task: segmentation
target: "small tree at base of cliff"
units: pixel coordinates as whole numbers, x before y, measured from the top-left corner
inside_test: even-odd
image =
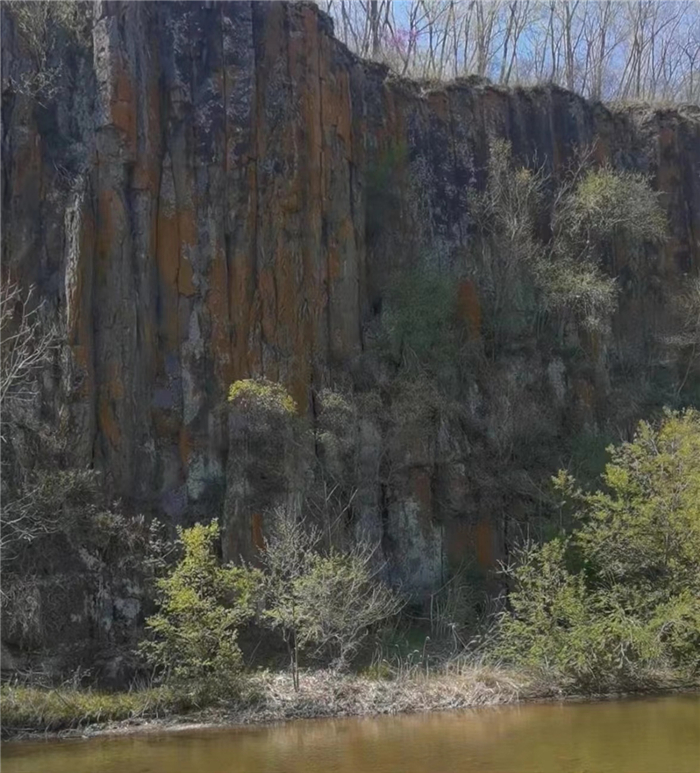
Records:
[[[160,611],[148,619],[146,624],[153,638],[141,644],[141,649],[150,665],[161,670],[166,681],[205,700],[229,697],[236,692],[243,665],[242,656],[237,640],[238,629],[252,617],[257,578],[255,571],[233,566],[221,566],[214,550],[219,536],[219,526],[213,521],[210,525],[197,524],[191,528],[178,530],[178,539],[183,555],[170,574],[158,582]]]
[[[572,503],[581,527],[568,539],[558,538],[547,544],[526,549],[518,565],[509,571],[516,587],[510,598],[513,610],[502,618],[499,654],[523,665],[541,667],[579,685],[607,689],[645,678],[655,668],[681,675],[697,675],[700,670],[700,412],[689,410],[681,414],[668,413],[658,428],[642,422],[633,442],[610,449],[612,457],[603,476],[600,490],[592,492],[580,490],[569,476],[561,472],[556,482]]]
[[[333,658],[333,667],[341,671],[345,669],[356,653],[371,628],[396,615],[404,605],[399,597],[389,588],[377,579],[371,568],[374,551],[367,546],[359,545],[344,554],[333,550],[328,556],[314,555],[307,572],[298,580],[297,589],[303,612],[302,625],[302,638],[305,643],[315,645],[317,652],[329,652]]]
[[[293,508],[276,510],[272,532],[261,552],[265,606],[261,619],[271,628],[280,631],[289,651],[294,687],[299,690],[299,655],[301,650],[313,647],[316,654],[327,653],[333,655],[335,668],[341,670],[345,668],[369,630],[397,613],[403,603],[372,571],[373,551],[359,546],[347,552],[332,551],[324,556],[319,550],[320,534],[306,523]]]

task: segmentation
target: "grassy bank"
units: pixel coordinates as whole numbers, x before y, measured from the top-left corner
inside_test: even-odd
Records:
[[[540,676],[485,667],[468,667],[453,673],[445,672],[427,675],[417,671],[397,678],[383,679],[353,674],[341,676],[321,669],[303,674],[298,691],[294,690],[292,678],[288,673],[263,672],[247,678],[240,695],[229,701],[206,702],[163,688],[117,693],[109,693],[62,688],[50,690],[4,684],[0,690],[2,701],[2,734],[5,739],[35,737],[39,735],[92,735],[104,732],[126,732],[182,725],[248,725],[300,719],[362,716],[428,712],[510,704],[523,701],[572,697],[575,693]],[[700,684],[687,684],[660,673],[656,678],[633,687],[628,692],[652,692],[683,689],[698,689]]]
[[[50,689],[10,685],[3,685],[0,689],[2,734],[3,738],[42,733],[54,733],[69,730],[81,730],[92,726],[99,727],[111,723],[130,721],[136,722],[167,717],[185,713],[192,707],[190,702],[166,688],[161,688],[124,692],[105,692],[67,688]]]
[[[3,685],[0,691],[2,702],[2,734],[4,738],[28,737],[38,734],[74,734],[141,726],[154,723],[158,725],[188,722],[215,724],[253,724],[304,718],[338,717],[432,711],[511,703],[532,694],[524,681],[504,672],[482,668],[466,670],[462,674],[414,675],[393,679],[379,679],[356,675],[339,675],[322,670],[305,673],[296,692],[290,674],[263,672],[247,679],[240,695],[229,701],[206,702],[163,688],[117,693],[77,690],[72,688],[44,689],[15,685]]]

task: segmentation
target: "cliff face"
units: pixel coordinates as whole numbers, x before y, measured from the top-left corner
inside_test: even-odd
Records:
[[[282,382],[312,421],[318,414],[315,395],[325,386],[358,382],[358,370],[382,387],[382,370],[366,364],[367,336],[394,271],[424,262],[458,275],[467,261],[471,223],[467,191],[482,180],[491,138],[508,138],[518,159],[545,162],[555,175],[586,145],[598,160],[649,173],[668,213],[671,235],[640,272],[635,266],[616,265],[623,292],[612,341],[589,374],[579,372],[561,355],[534,345],[515,349],[487,366],[459,398],[474,421],[463,429],[438,418],[426,433],[412,413],[389,438],[380,421],[360,413],[352,429],[357,452],[355,519],[379,536],[399,578],[419,589],[437,586],[446,563],[473,552],[486,567],[501,555],[506,512],[515,517],[534,499],[530,460],[513,460],[494,428],[536,417],[547,429],[538,442],[562,448],[562,437],[599,426],[626,402],[619,353],[634,353],[635,362],[646,362],[675,324],[669,299],[700,260],[700,109],[610,110],[553,87],[503,91],[484,83],[462,82],[430,89],[389,77],[384,68],[358,60],[333,38],[330,22],[311,5],[272,3],[152,3],[98,2],[88,41],[59,37],[43,66],[52,71],[52,93],[36,96],[25,87],[39,65],[17,21],[3,8],[3,273],[38,289],[66,326],[69,350],[45,388],[47,404],[69,432],[71,464],[103,468],[117,493],[180,524],[225,508],[228,554],[252,549],[261,520],[229,460],[240,457],[240,434],[222,409],[230,383],[255,374]],[[459,288],[460,307],[478,340],[481,315],[478,291],[466,280]],[[393,153],[389,197],[376,197],[372,174]],[[682,366],[667,352],[656,359],[673,380],[682,378]],[[620,411],[619,429],[636,417]]]

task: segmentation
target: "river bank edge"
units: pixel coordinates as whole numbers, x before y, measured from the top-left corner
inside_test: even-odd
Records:
[[[651,678],[643,683],[605,692],[573,690],[542,679],[511,672],[481,668],[469,673],[434,676],[413,676],[390,680],[372,679],[360,676],[339,676],[326,671],[316,671],[303,675],[298,693],[293,689],[291,675],[280,673],[252,677],[248,686],[249,694],[234,705],[198,708],[189,711],[137,716],[80,723],[78,716],[72,726],[52,729],[28,726],[7,726],[8,690],[28,689],[2,687],[2,709],[0,716],[3,744],[30,741],[84,739],[115,736],[263,726],[305,719],[332,719],[429,713],[542,702],[565,702],[596,701],[700,692],[700,679],[688,682],[666,674]],[[34,696],[38,693],[63,701],[70,692],[58,690],[34,690]],[[111,694],[116,697],[144,695],[133,692]],[[71,690],[73,695],[91,695]]]

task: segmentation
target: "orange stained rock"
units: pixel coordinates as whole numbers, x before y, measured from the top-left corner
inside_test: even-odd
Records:
[[[212,259],[209,270],[209,289],[207,293],[205,302],[209,313],[211,328],[211,345],[214,356],[214,365],[219,384],[225,391],[234,380],[234,367],[230,335],[229,304],[228,299],[228,276],[225,253],[223,249],[219,248]]]
[[[189,461],[194,445],[191,434],[185,426],[181,426],[179,436],[178,446],[179,450],[181,464],[183,469],[187,470]]]
[[[468,279],[461,282],[458,288],[457,299],[457,305],[458,315],[461,320],[467,323],[469,332],[469,338],[479,338],[481,331],[481,307],[476,286],[472,280]]]
[[[113,94],[110,106],[110,115],[113,125],[123,133],[127,141],[128,147],[134,155],[136,151],[137,137],[137,120],[135,96],[130,75],[120,62],[113,86]]]
[[[595,400],[595,391],[593,386],[590,382],[583,380],[577,380],[574,385],[574,390],[576,395],[586,408],[590,410],[593,408]]]
[[[68,328],[67,335],[75,361],[82,369],[90,374],[90,378],[84,380],[81,391],[86,395],[92,392],[92,356],[93,336],[91,312],[92,308],[90,295],[92,290],[92,262],[95,236],[94,221],[87,207],[83,207],[81,213],[81,228],[79,250],[77,265],[72,275],[72,282],[67,287],[66,299]]]
[[[115,449],[119,446],[121,439],[121,432],[119,428],[119,424],[115,417],[113,407],[108,396],[103,393],[99,399],[98,410],[98,427],[107,439],[110,445]]]
[[[253,512],[251,519],[251,532],[252,544],[255,549],[259,551],[263,550],[265,545],[264,541],[263,524],[263,515],[259,512]]]
[[[111,446],[115,449],[119,447],[122,436],[116,413],[117,406],[124,400],[125,394],[124,385],[121,376],[121,368],[119,362],[112,360],[105,368],[105,380],[101,387],[101,391],[98,406],[98,426],[107,438]]]
[[[494,527],[490,521],[483,519],[476,524],[475,531],[476,556],[479,564],[482,568],[492,568],[496,565],[495,557],[494,544],[496,535]]]

